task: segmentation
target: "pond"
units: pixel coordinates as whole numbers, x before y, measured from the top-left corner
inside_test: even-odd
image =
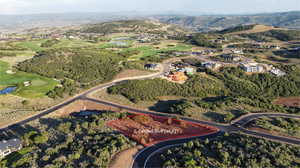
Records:
[[[0,90],[0,95],[8,94],[13,92],[18,88],[14,86],[12,87],[8,87],[2,90]]]

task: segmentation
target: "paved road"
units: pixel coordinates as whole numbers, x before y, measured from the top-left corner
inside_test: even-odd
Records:
[[[134,164],[133,162],[132,168],[143,168],[147,167],[151,168],[156,167],[155,162],[153,162],[152,157],[160,152],[172,147],[181,145],[190,141],[191,140],[200,139],[213,138],[224,133],[221,131],[210,135],[189,138],[179,139],[173,140],[159,143],[149,147],[147,147],[142,150],[138,153],[134,159]]]
[[[68,99],[63,102],[37,114],[21,121],[18,121],[12,124],[6,126],[2,128],[0,128],[0,131],[4,131],[9,129],[17,125],[23,125],[29,122],[40,118],[66,106],[78,100],[86,98],[88,95],[102,89],[125,82],[129,80],[144,79],[156,78],[162,75],[166,72],[169,71],[169,63],[171,62],[166,62],[162,64],[162,67],[160,71],[156,73],[148,75],[133,77],[124,78],[115,80],[109,83],[103,84],[100,85],[90,89],[82,93],[78,94],[73,97]]]
[[[160,72],[150,75],[135,77],[119,79],[109,83],[97,86],[75,96],[55,106],[29,118],[15,123],[4,128],[1,128],[0,131],[4,131],[16,125],[22,125],[34,120],[38,119],[59,109],[64,107],[69,104],[77,100],[87,100],[106,105],[121,108],[130,111],[138,113],[142,113],[156,115],[160,115],[170,117],[174,117],[174,115],[149,111],[137,109],[99,100],[87,97],[91,94],[102,89],[124,82],[128,80],[141,79],[146,79],[159,77],[169,70],[169,63],[175,61],[173,58],[172,60],[164,63]],[[254,119],[264,117],[281,117],[296,118],[300,118],[300,116],[295,115],[283,114],[275,114],[260,113],[256,114],[252,114],[244,116],[234,121],[233,121],[231,125],[227,124],[222,124],[206,121],[202,121],[189,118],[185,117],[181,117],[181,119],[186,121],[209,125],[217,128],[221,131],[219,133],[209,136],[208,138],[214,137],[219,134],[223,132],[240,132],[249,135],[268,139],[281,142],[293,144],[300,145],[300,140],[295,139],[286,137],[271,135],[264,133],[247,130],[242,127]],[[137,155],[134,165],[138,167],[147,163],[144,156],[148,156],[151,155],[151,152],[155,152],[159,149],[172,145],[176,145],[184,143],[192,139],[200,138],[202,137],[195,137],[193,138],[181,139],[170,141],[163,142],[155,145],[153,147],[147,148],[142,152]]]
[[[273,118],[277,117],[288,118],[296,118],[300,119],[300,115],[291,114],[277,113],[253,113],[246,115],[242,116],[239,118],[231,122],[232,124],[241,125],[239,126],[244,126],[253,120],[258,118],[269,117]]]
[[[247,135],[253,136],[255,137],[268,139],[273,141],[282,142],[289,144],[296,145],[300,145],[300,140],[295,138],[279,136],[269,134],[265,133],[248,130],[242,127],[244,125],[255,119],[265,117],[273,117],[296,118],[300,119],[300,115],[284,114],[257,113],[255,114],[251,114],[243,116],[233,121],[231,125],[225,125],[215,124],[211,125],[210,123],[205,123],[208,125],[219,127],[220,131],[219,132],[208,136],[203,136],[176,140],[163,142],[157,144],[150,147],[145,148],[137,154],[132,165],[132,168],[152,168],[160,166],[156,161],[160,154],[170,148],[174,147],[179,146],[191,140],[197,139],[214,138],[219,135],[223,133],[224,131],[229,132],[238,132]]]

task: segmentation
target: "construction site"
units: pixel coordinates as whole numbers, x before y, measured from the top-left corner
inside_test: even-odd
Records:
[[[210,126],[198,124],[181,120],[172,118],[142,114],[133,114],[135,115],[130,115],[124,118],[108,122],[107,125],[112,128],[133,139],[139,143],[145,146],[150,146],[157,143],[168,140],[172,140],[180,138],[187,138],[197,136],[201,136],[210,134],[214,133],[218,131],[218,129]]]

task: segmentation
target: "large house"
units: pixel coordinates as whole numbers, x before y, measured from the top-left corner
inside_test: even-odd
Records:
[[[144,68],[148,70],[158,70],[159,67],[158,64],[147,64],[143,66],[145,67]]]
[[[206,62],[202,63],[202,66],[209,69],[217,69],[222,66],[220,63],[214,62]]]
[[[286,75],[287,74],[279,69],[275,68],[274,68],[270,70],[270,73],[279,77],[282,76]]]
[[[264,72],[264,67],[262,65],[255,63],[244,63],[246,64],[241,64],[241,67],[244,71],[249,72],[255,73],[255,72],[259,73]]]
[[[237,56],[233,54],[222,54],[221,57],[225,60],[231,62],[233,61],[234,62],[240,61],[241,59],[241,57],[239,56]]]
[[[22,144],[21,140],[17,139],[9,139],[11,140],[6,140],[0,141],[0,159],[12,153],[13,152],[20,150],[22,148]]]

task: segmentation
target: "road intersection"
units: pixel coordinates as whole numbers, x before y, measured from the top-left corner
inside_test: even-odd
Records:
[[[197,137],[180,139],[176,139],[159,143],[154,145],[150,147],[145,148],[136,155],[133,165],[133,168],[147,167],[149,159],[159,151],[175,146],[185,143],[193,139],[202,138],[212,138],[220,135],[226,132],[237,132],[251,136],[268,139],[270,140],[296,145],[300,145],[300,140],[295,138],[286,137],[274,135],[269,134],[255,131],[248,130],[243,127],[244,126],[251,121],[258,118],[267,117],[275,117],[296,118],[300,119],[299,115],[288,114],[272,113],[253,113],[245,115],[233,121],[229,124],[222,124],[213,122],[198,120],[186,117],[163,113],[138,109],[101,100],[92,97],[91,95],[96,92],[105,88],[116,85],[129,80],[133,80],[140,79],[138,80],[156,78],[162,76],[164,73],[169,71],[170,63],[175,59],[164,62],[160,71],[156,73],[149,75],[134,77],[126,78],[115,80],[111,82],[97,86],[75,96],[38,114],[30,117],[21,121],[18,121],[12,124],[0,129],[0,131],[5,131],[17,125],[23,125],[31,121],[38,119],[56,111],[78,100],[87,100],[96,103],[126,110],[131,112],[147,114],[164,116],[169,117],[178,117],[182,120],[206,125],[218,128],[220,131],[216,133],[202,137]]]

